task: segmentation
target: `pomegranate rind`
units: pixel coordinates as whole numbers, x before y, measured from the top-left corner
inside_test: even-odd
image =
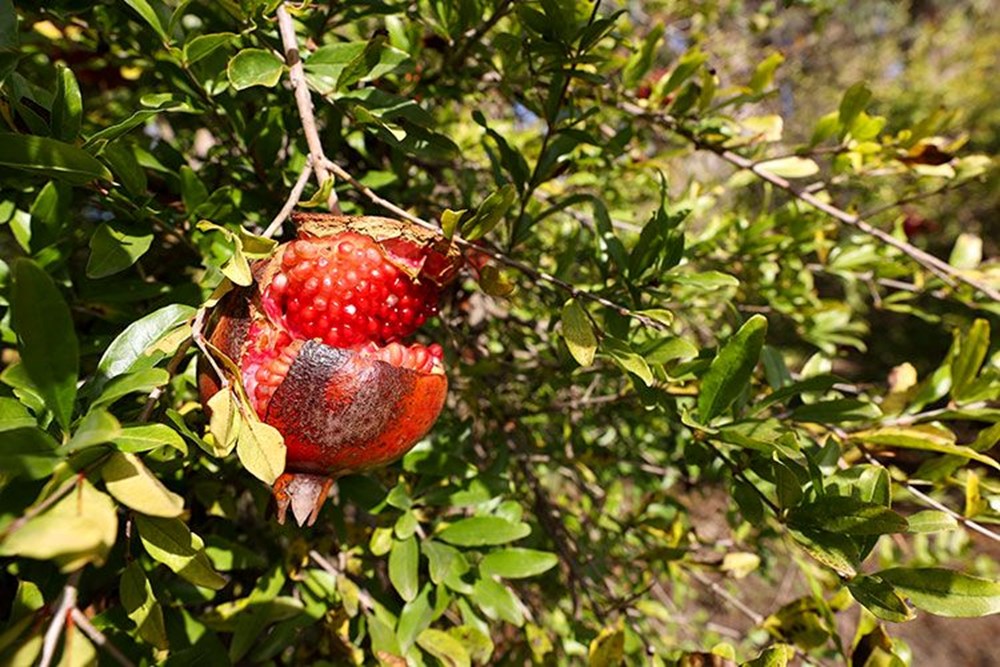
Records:
[[[421,373],[362,356],[354,352],[331,347],[316,341],[307,341],[302,348],[284,380],[271,399],[263,419],[283,433],[287,450],[287,469],[297,472],[346,474],[384,466],[403,455],[430,430],[442,410],[447,392],[447,379],[443,373]]]
[[[415,225],[409,222],[377,216],[338,216],[332,214],[295,212],[291,217],[298,228],[299,238],[322,238],[346,232],[358,233],[370,237],[378,243],[389,260],[412,277],[430,281],[440,286],[446,284],[455,277],[464,260],[461,250],[435,230]]]

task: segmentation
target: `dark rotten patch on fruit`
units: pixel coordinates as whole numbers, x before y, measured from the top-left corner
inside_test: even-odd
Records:
[[[428,432],[443,407],[447,390],[440,345],[405,344],[404,340],[436,312],[439,289],[456,274],[462,258],[453,245],[433,232],[386,218],[336,216],[311,214],[295,216],[300,238],[278,247],[272,257],[253,264],[254,285],[229,292],[219,305],[210,342],[240,368],[240,379],[258,416],[281,431],[287,447],[286,471],[274,486],[280,522],[290,506],[299,523],[314,522],[334,477],[382,466],[401,456]],[[199,382],[203,403],[219,390],[219,382],[208,368],[201,368]]]
[[[429,430],[443,406],[447,388],[445,376],[439,373],[422,373],[392,366],[387,363],[309,340],[302,348],[271,400],[264,419],[284,433],[289,460],[297,462],[297,471],[321,473],[336,470],[346,473],[375,468],[393,461],[404,453]]]

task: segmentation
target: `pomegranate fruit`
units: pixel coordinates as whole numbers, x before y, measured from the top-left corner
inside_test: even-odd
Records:
[[[253,264],[254,284],[229,292],[218,305],[209,341],[240,369],[240,380],[258,417],[281,432],[287,448],[286,470],[273,487],[281,523],[290,507],[299,524],[314,522],[336,476],[386,465],[408,451],[431,427],[444,406],[447,386],[441,345],[408,344],[403,341],[436,312],[439,291],[457,272],[463,258],[454,246],[434,232],[396,220],[376,217],[353,217],[322,214],[294,214],[299,238],[279,246],[271,257]],[[205,365],[198,373],[203,405],[221,388],[219,378]]]

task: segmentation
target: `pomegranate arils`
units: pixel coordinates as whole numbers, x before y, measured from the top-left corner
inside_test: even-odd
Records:
[[[401,368],[422,373],[443,373],[443,351],[440,345],[434,344],[427,346],[416,344],[405,346],[397,342],[393,342],[381,347],[371,343],[360,350],[361,355],[370,358]]]
[[[291,331],[300,336],[320,339],[332,346],[348,348],[372,341],[381,345],[401,339],[411,334],[436,312],[435,305],[436,291],[434,286],[413,280],[387,259],[373,239],[353,232],[343,232],[332,237],[298,240],[288,245],[281,259],[281,269],[272,279],[265,298],[276,301]]]

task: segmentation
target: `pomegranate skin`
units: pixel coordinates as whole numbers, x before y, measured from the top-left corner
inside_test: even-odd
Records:
[[[339,475],[381,467],[401,457],[430,430],[444,406],[448,383],[443,373],[428,374],[401,368],[309,339],[303,344],[287,375],[270,402],[263,420],[276,428],[283,434],[287,448],[287,467],[288,471]]]

